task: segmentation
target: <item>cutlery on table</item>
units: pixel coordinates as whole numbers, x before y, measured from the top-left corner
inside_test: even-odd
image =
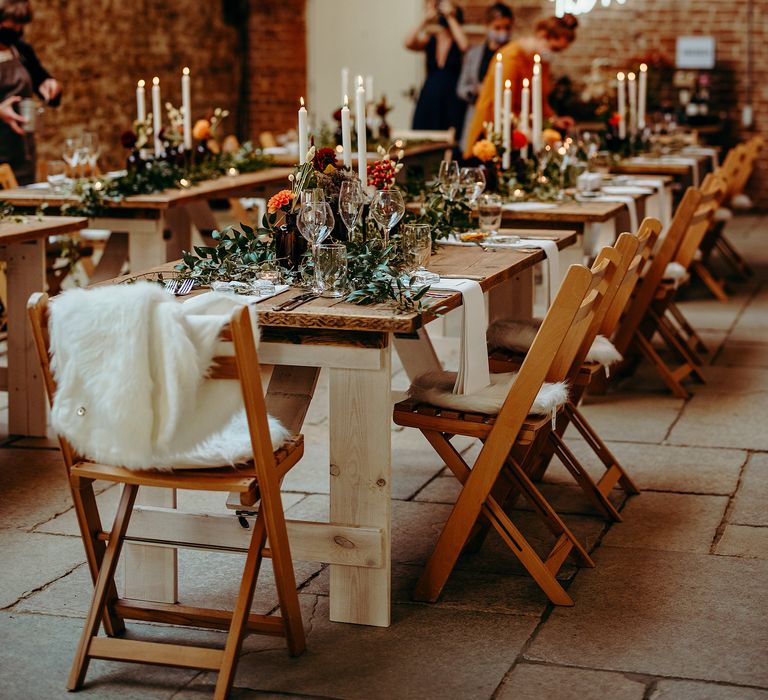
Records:
[[[311,292],[302,294],[272,308],[273,311],[289,311],[294,309],[319,297],[319,295]]]

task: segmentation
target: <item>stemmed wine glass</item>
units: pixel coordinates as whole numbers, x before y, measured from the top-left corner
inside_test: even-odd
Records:
[[[79,138],[67,138],[64,142],[62,156],[65,162],[66,162],[73,177],[77,177],[77,167],[79,164],[81,155],[82,143]]]
[[[405,212],[405,205],[403,197],[400,190],[377,190],[373,198],[370,211],[373,218],[385,230],[384,241],[385,248],[388,244],[391,230],[402,218]]]
[[[348,240],[352,240],[352,234],[361,215],[365,201],[362,188],[358,179],[342,181],[339,197],[339,204],[338,213],[347,230],[347,236]]]
[[[310,243],[314,261],[317,245],[323,242],[330,234],[335,224],[335,220],[330,205],[324,201],[311,201],[302,204],[297,219],[297,226],[303,237]],[[311,291],[318,293],[322,290],[316,279]]]
[[[454,200],[459,188],[459,180],[460,174],[458,162],[452,160],[448,161],[443,160],[441,163],[438,178],[438,186],[441,193],[450,200]]]
[[[486,177],[482,168],[476,167],[463,167],[460,171],[459,182],[460,186],[464,191],[468,200],[474,206],[478,198],[484,191],[486,187]]]
[[[82,137],[83,151],[83,158],[89,167],[90,175],[94,176],[95,174],[97,163],[101,153],[101,147],[97,133],[89,132],[85,132]]]
[[[431,229],[428,224],[407,224],[402,227],[402,233],[401,237],[405,261],[406,272],[413,278],[413,282],[417,285],[427,285],[440,281],[440,275],[426,270],[432,250],[432,242]]]

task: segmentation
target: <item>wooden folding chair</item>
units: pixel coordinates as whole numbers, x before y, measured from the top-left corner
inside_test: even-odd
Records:
[[[570,268],[557,296],[542,324],[498,415],[451,411],[419,403],[412,399],[398,403],[394,410],[394,423],[420,430],[463,486],[462,490],[415,590],[414,599],[433,602],[438,598],[480,516],[490,523],[552,602],[561,605],[573,605],[572,601],[555,576],[571,551],[581,565],[594,566],[586,550],[530,480],[512,454],[516,446],[526,452],[526,445],[540,425],[547,425],[551,418],[528,414],[543,383],[562,381],[591,324],[604,292],[603,280],[615,271],[611,263],[605,259],[594,271],[575,265]],[[532,505],[557,540],[547,558],[541,559],[502,507],[494,492],[502,473]],[[450,441],[456,435],[478,438],[484,446],[471,469]]]
[[[59,440],[95,591],[67,685],[69,691],[81,688],[91,658],[219,671],[214,698],[223,699],[230,692],[243,639],[250,632],[286,637],[289,654],[300,655],[306,646],[279,487],[281,479],[303,454],[303,436],[296,436],[273,453],[261,383],[259,362],[247,308],[235,311],[219,339],[234,346],[234,356],[216,357],[209,379],[237,380],[241,385],[253,451],[253,461],[245,465],[215,469],[180,469],[172,471],[135,471],[82,459],[63,436]],[[260,502],[234,611],[230,611],[120,599],[113,579],[139,486],[239,493],[244,506]],[[119,638],[125,629],[125,618],[216,629],[228,630],[224,649],[158,643]],[[28,309],[48,397],[52,404],[57,387],[50,369],[47,321],[47,295],[37,294],[29,298]],[[272,558],[281,616],[249,614],[257,578],[263,556]],[[98,479],[124,484],[112,530],[103,532],[92,483]],[[100,621],[104,624],[107,637],[98,636]]]
[[[593,376],[603,369],[598,362],[586,361],[590,348],[598,333],[610,339],[618,318],[624,308],[661,228],[661,223],[652,219],[645,219],[637,237],[628,233],[622,234],[614,247],[602,249],[596,260],[597,265],[603,260],[612,260],[616,267],[615,277],[607,288],[600,305],[596,311],[593,322],[573,360],[567,379],[570,388],[568,400],[557,417],[555,429],[547,431],[540,449],[530,451],[523,465],[526,472],[532,475],[534,480],[540,480],[554,455],[558,457],[595,507],[613,521],[620,522],[622,518],[608,497],[616,483],[620,483],[627,493],[636,495],[639,491],[619,462],[605,445],[577,408],[582,397]],[[605,465],[606,472],[599,481],[595,482],[563,439],[566,428],[572,422]],[[520,363],[514,353],[501,349],[494,349],[489,357],[493,371],[508,371],[509,367]]]

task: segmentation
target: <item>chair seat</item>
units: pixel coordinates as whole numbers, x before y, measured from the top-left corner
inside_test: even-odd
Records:
[[[171,471],[137,471],[115,466],[85,461],[80,461],[73,466],[70,473],[72,478],[96,479],[130,484],[170,488],[232,492],[243,494],[256,494],[258,486],[255,474],[253,462],[240,465],[205,469],[195,468],[185,470],[182,466]],[[274,453],[278,473],[282,476],[303,456],[304,443],[302,434],[292,437],[278,449]]]
[[[442,408],[419,402],[412,399],[406,399],[394,405],[393,418],[394,422],[399,425],[482,439],[488,438],[497,416],[480,413],[456,411]],[[551,416],[540,416],[529,414],[520,431],[518,442],[523,443],[529,442],[541,428],[551,423]]]

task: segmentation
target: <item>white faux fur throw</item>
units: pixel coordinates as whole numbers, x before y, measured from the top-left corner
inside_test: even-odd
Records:
[[[460,411],[471,411],[493,415],[498,414],[518,373],[491,374],[491,384],[479,391],[462,395],[453,394],[452,390],[456,376],[456,372],[433,371],[423,374],[415,379],[408,392],[410,397],[419,402]],[[566,383],[544,383],[539,391],[529,412],[538,415],[547,415],[568,400],[568,389]]]
[[[527,353],[531,346],[542,322],[539,318],[528,321],[514,321],[501,319],[490,325],[487,332],[488,345],[492,348],[499,348],[521,353]],[[589,362],[596,362],[607,368],[616,363],[621,362],[623,358],[610,340],[604,336],[598,334],[588,352],[585,360]]]
[[[67,291],[50,302],[51,366],[58,385],[52,408],[52,427],[67,439],[80,454],[92,460],[137,470],[231,465],[251,460],[253,455],[239,383],[231,380],[205,380],[214,356],[221,353],[217,336],[236,306],[245,303],[234,295],[208,294],[183,304],[154,284],[143,281],[132,285],[120,285]],[[279,447],[289,435],[276,419],[269,419],[273,448]]]

